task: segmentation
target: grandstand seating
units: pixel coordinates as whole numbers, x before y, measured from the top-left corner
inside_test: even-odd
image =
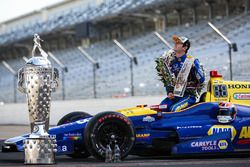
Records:
[[[86,9],[83,9],[83,6],[74,7],[74,8],[49,16],[48,20],[44,21],[40,20],[41,21],[34,21],[26,23],[17,27],[11,28],[4,33],[0,35],[1,41],[0,39],[0,44],[5,44],[9,43],[14,42],[21,39],[31,37],[35,33],[41,34],[68,27],[79,23],[88,21],[93,20],[97,18],[99,19],[105,16],[110,15],[108,16],[118,13],[126,12],[128,9],[130,10],[139,6],[144,5],[149,5],[154,2],[155,3],[159,3],[164,0],[144,0],[140,1],[130,0],[114,0],[107,3],[103,3],[99,6],[90,7]]]
[[[129,91],[130,87],[130,79],[129,58],[111,41],[102,41],[93,44],[85,50],[99,62],[101,68],[96,70],[97,98],[124,96],[130,95]],[[156,74],[154,60],[162,54],[168,49],[151,31],[143,34],[139,34],[133,37],[118,40],[138,59],[138,66],[134,65],[134,77],[135,95],[156,95],[165,93],[163,86]],[[196,25],[173,27],[168,28],[162,35],[171,42],[171,36],[175,34],[189,37],[192,43],[190,54],[199,59],[203,64],[206,69],[207,75],[210,70],[215,69],[222,73],[225,79],[229,79],[229,70],[228,47],[226,43],[208,26],[206,22],[201,22]],[[10,35],[12,36],[0,41],[0,43],[14,40],[17,38],[22,38],[36,30],[40,32],[52,31],[59,28],[63,28],[69,21],[72,25],[81,19],[81,21],[102,16],[109,12],[113,13],[119,11],[126,10],[125,6],[130,5],[130,9],[142,4],[147,5],[155,0],[149,0],[139,1],[135,4],[133,0],[128,0],[118,4],[122,1],[115,1],[108,4],[103,4],[100,8],[88,9],[88,11],[80,12],[81,7],[66,12],[62,15],[51,17],[45,26],[42,22],[36,22],[27,27],[27,33],[22,31],[25,25],[9,31],[8,35],[5,34],[1,37]],[[65,73],[65,87],[66,99],[80,99],[93,97],[93,66],[81,54],[76,47],[67,49],[52,51],[58,59],[62,61],[69,69],[68,73]],[[238,44],[238,52],[232,52],[234,80],[250,80],[249,67],[249,63],[250,35],[250,15],[241,15],[239,16],[234,16],[217,21],[213,19],[213,23],[234,42]],[[9,102],[13,102],[13,78],[10,73],[0,66],[1,75],[0,80],[0,101]],[[13,60],[8,62],[11,66],[15,67],[15,70],[19,69],[24,62],[20,60]],[[53,94],[53,99],[61,99],[62,90],[59,87],[59,91]],[[18,101],[25,101],[24,95],[17,93]],[[18,33],[21,37],[14,36],[18,30],[25,34]],[[55,63],[51,60],[53,65],[60,69]],[[92,14],[96,14],[91,16],[92,18],[87,17]],[[37,27],[34,29],[29,27],[31,26]],[[76,16],[78,18],[71,19]]]

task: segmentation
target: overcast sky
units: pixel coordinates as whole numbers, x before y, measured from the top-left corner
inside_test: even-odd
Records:
[[[33,11],[38,10],[45,7],[59,2],[63,1],[65,0],[0,0],[0,23],[7,20],[17,17],[24,14],[29,13]]]

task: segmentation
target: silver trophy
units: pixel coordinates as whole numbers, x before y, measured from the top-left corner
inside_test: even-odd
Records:
[[[32,52],[32,58],[27,61],[24,67],[19,70],[18,75],[18,90],[21,92],[26,94],[28,103],[29,119],[30,120],[31,132],[30,136],[24,142],[25,164],[55,164],[56,140],[51,138],[48,133],[49,125],[49,120],[51,100],[51,92],[56,90],[58,86],[59,82],[59,73],[57,69],[52,67],[50,61],[46,58],[48,57],[47,53],[43,50],[41,46],[40,41],[42,41],[36,33],[34,36],[34,46]],[[37,47],[41,55],[39,56],[35,56],[35,52]]]

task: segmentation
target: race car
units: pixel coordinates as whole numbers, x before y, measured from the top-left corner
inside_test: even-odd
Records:
[[[137,107],[113,111],[102,112],[94,116],[84,112],[73,112],[66,115],[59,121],[56,127],[50,128],[49,133],[51,138],[56,138],[57,142],[57,155],[65,154],[73,158],[86,158],[91,155],[100,160],[104,161],[106,157],[106,151],[108,146],[114,149],[115,145],[119,145],[120,156],[122,160],[129,154],[144,156],[149,155],[164,155],[222,153],[226,152],[231,153],[236,152],[249,151],[250,147],[250,102],[248,94],[250,87],[250,82],[223,81],[221,76],[215,70],[210,73],[210,79],[207,92],[203,94],[200,101],[196,104],[179,112],[161,112],[167,106],[155,105],[151,106],[143,105],[138,105]],[[18,151],[24,151],[23,142],[30,134],[19,136],[5,140],[2,150],[3,152]]]

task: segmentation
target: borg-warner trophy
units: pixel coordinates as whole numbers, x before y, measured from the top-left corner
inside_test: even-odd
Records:
[[[29,116],[30,123],[31,129],[31,133],[27,139],[24,142],[25,164],[54,164],[55,162],[56,143],[56,139],[50,138],[48,133],[49,125],[49,120],[51,100],[51,92],[56,90],[58,86],[59,82],[59,74],[57,69],[52,67],[50,61],[46,58],[48,57],[47,53],[43,50],[41,46],[40,41],[42,41],[36,33],[34,36],[34,44],[32,52],[32,57],[26,63],[24,67],[19,70],[18,75],[18,90],[23,93],[25,93],[27,97]],[[36,49],[38,49],[40,53],[40,56],[36,56]]]

